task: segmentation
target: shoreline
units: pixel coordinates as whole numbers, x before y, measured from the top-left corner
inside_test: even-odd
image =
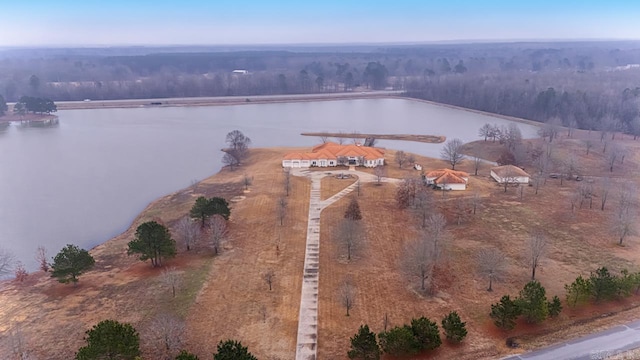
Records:
[[[39,122],[43,123],[54,120],[58,119],[58,115],[48,114],[35,114],[17,115],[9,113],[8,114],[0,117],[0,123],[7,124],[13,122]]]
[[[541,122],[512,116],[488,112],[459,106],[422,99],[404,96],[404,91],[396,90],[384,91],[345,92],[327,93],[276,95],[229,96],[213,97],[192,97],[174,98],[140,99],[101,100],[79,101],[64,101],[56,102],[58,110],[120,109],[125,108],[152,108],[175,107],[220,106],[302,102],[382,98],[393,99],[401,99],[426,103],[432,105],[494,117],[534,126],[540,126]],[[14,118],[13,114],[0,117],[0,121],[21,121],[18,119],[6,120],[7,117]],[[11,109],[14,103],[10,103]]]

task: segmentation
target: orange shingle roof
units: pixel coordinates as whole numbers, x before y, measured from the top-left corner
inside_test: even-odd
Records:
[[[438,178],[445,175],[446,174],[451,174],[458,177],[464,178],[468,178],[469,174],[465,172],[461,171],[457,171],[449,169],[437,169],[439,170],[434,170],[429,172],[425,174],[426,177],[431,178]]]
[[[346,145],[341,145],[331,142],[327,142],[313,147],[311,153],[290,153],[285,155],[283,159],[286,160],[299,160],[336,159],[339,157],[362,157],[366,160],[370,160],[382,158],[384,157],[384,151],[381,149],[371,147],[359,146],[354,144]]]
[[[469,174],[465,172],[461,171],[457,171],[448,169],[440,169],[438,170],[430,171],[424,175],[428,178],[433,179],[434,183],[439,184],[466,184]]]
[[[452,173],[445,173],[445,174],[435,179],[434,182],[437,184],[466,184],[466,181],[461,177],[457,176]]]

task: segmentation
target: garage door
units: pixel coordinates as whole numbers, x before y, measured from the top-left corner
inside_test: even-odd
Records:
[[[298,168],[301,166],[300,163],[300,161],[292,161],[291,166],[291,167]]]

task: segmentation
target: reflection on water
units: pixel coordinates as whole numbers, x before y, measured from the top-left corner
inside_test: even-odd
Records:
[[[10,248],[29,269],[36,269],[33,253],[40,244],[46,246],[51,257],[68,243],[90,248],[125,230],[137,214],[150,202],[159,197],[190,185],[193,179],[202,179],[220,170],[225,136],[230,130],[239,129],[253,140],[253,147],[288,146],[311,146],[319,142],[317,138],[300,136],[301,132],[321,131],[401,134],[405,133],[443,135],[468,141],[477,139],[478,129],[486,122],[506,125],[508,120],[413,101],[396,99],[355,100],[245,105],[235,106],[74,110],[57,112],[59,120],[49,124],[22,123],[14,127],[25,131],[3,131],[0,143],[0,155],[0,246]],[[438,157],[442,145],[410,142],[380,141],[378,145]],[[535,136],[536,128],[526,125],[519,125],[524,136]],[[43,129],[56,128],[52,132]]]

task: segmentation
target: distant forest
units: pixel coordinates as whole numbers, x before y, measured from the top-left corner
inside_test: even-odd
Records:
[[[115,99],[214,96],[233,96],[358,91],[365,89],[389,89],[404,90],[407,96],[501,114],[589,129],[640,132],[640,42],[602,42],[503,43],[373,46],[325,46],[218,48],[213,47],[44,49],[0,49],[0,93],[8,101],[16,101],[23,95],[53,99],[57,101],[91,99],[102,100]]]

